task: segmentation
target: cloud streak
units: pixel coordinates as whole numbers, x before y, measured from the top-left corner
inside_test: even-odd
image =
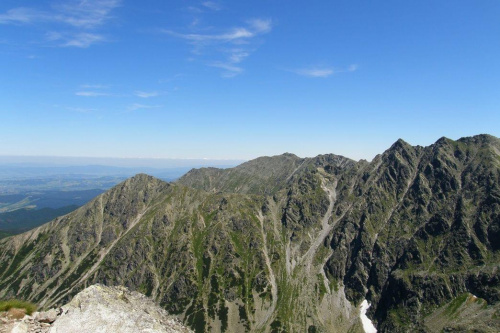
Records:
[[[75,93],[76,96],[85,97],[101,97],[105,96],[116,97],[129,97],[134,96],[139,97],[144,99],[156,97],[165,94],[157,91],[141,91],[137,90],[132,93],[127,93],[109,92],[108,90],[111,86],[100,84],[82,84]],[[138,108],[142,108],[140,106],[138,103]]]
[[[185,39],[192,42],[193,44],[204,43],[210,44],[211,43],[225,43],[232,42],[237,44],[261,34],[264,34],[270,32],[272,28],[271,20],[255,19],[248,21],[248,27],[236,27],[224,32],[217,34],[186,34],[180,33],[170,30],[161,30],[165,33],[174,37]]]
[[[243,72],[243,68],[237,66],[231,63],[216,62],[214,63],[209,64],[209,66],[223,69],[225,71],[222,73],[222,77],[229,78],[236,76],[242,73]]]
[[[0,15],[0,24],[27,24],[32,23],[35,21],[45,20],[47,19],[46,15],[33,9],[24,7],[14,8],[9,10],[5,13]]]
[[[104,35],[94,31],[99,28],[112,18],[111,12],[121,4],[121,0],[73,0],[54,4],[50,10],[43,11],[27,7],[20,7],[11,9],[0,15],[0,24],[11,25],[33,25],[48,28],[49,32],[46,33],[46,40],[50,42],[57,42],[59,46],[85,48],[95,43],[106,41]]]
[[[177,37],[188,40],[194,43],[194,44],[199,43],[224,42],[229,42],[253,37],[255,34],[244,28],[235,28],[230,31],[220,34],[215,34],[211,35],[207,34],[187,34],[177,33],[173,31],[168,30],[164,30],[165,33],[175,37]]]
[[[0,14],[0,24],[35,24],[45,22],[50,22],[63,23],[77,28],[90,29],[94,29],[103,24],[111,18],[110,14],[113,9],[117,8],[120,4],[122,0],[72,0],[61,4],[53,5],[51,11],[41,11],[33,8],[25,7],[19,7],[8,10],[5,14]]]
[[[206,8],[216,11],[220,11],[222,9],[221,5],[213,1],[203,1],[201,5]]]
[[[60,13],[55,19],[75,27],[87,29],[93,29],[104,24],[108,20],[111,18],[110,12],[118,7],[122,0],[79,0],[77,1],[71,1],[60,4],[54,7],[56,11]]]
[[[106,38],[102,35],[94,33],[85,32],[79,33],[67,33],[51,32],[46,34],[47,41],[57,41],[60,43],[59,46],[68,47],[89,48],[88,47],[96,43],[106,41]]]
[[[161,105],[148,105],[137,103],[131,104],[128,108],[129,111],[134,111],[144,109],[149,109],[160,108],[163,106]]]
[[[359,69],[357,65],[353,64],[346,68],[342,69],[337,69],[330,67],[317,67],[307,68],[292,70],[290,71],[299,75],[308,77],[317,78],[326,78],[339,73],[353,72]]]
[[[80,86],[83,89],[108,89],[109,87],[108,85],[98,84],[84,84]]]
[[[134,95],[141,98],[148,98],[155,97],[159,96],[159,93],[157,91],[149,92],[140,91],[136,91],[135,90]]]
[[[247,20],[245,25],[219,31],[218,33],[207,34],[195,33],[181,33],[176,31],[164,29],[162,32],[169,36],[184,40],[193,47],[192,51],[197,57],[208,56],[217,58],[206,62],[207,66],[219,68],[224,70],[222,77],[233,77],[243,72],[243,68],[239,64],[256,50],[256,44],[255,39],[272,31],[272,20],[257,18],[258,19]]]
[[[301,69],[294,71],[298,74],[303,76],[314,77],[327,77],[331,76],[334,72],[334,70],[333,69],[325,68],[311,68],[307,69]]]

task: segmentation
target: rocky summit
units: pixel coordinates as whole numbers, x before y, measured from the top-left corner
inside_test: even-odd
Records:
[[[78,293],[71,302],[58,309],[53,308],[44,312],[37,312],[18,320],[10,320],[0,326],[0,332],[13,333],[71,333],[94,332],[110,333],[114,332],[127,333],[189,333],[193,331],[185,327],[151,300],[138,292],[132,292],[123,287],[111,287],[100,285],[93,285]]]
[[[364,332],[375,328],[380,332],[500,331],[500,140],[487,134],[455,140],[442,138],[428,147],[412,146],[400,139],[370,162],[352,160],[338,155],[322,155],[312,158],[300,158],[292,154],[259,158],[230,169],[205,168],[191,171],[173,184],[142,174],[127,180],[73,212],[29,232],[0,240],[0,297],[31,300],[46,310],[67,303],[80,291],[93,284],[122,285],[151,297],[160,306],[197,332]]]

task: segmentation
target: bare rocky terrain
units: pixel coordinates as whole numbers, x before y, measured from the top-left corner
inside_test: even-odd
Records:
[[[93,285],[77,294],[72,301],[60,308],[39,312],[16,319],[5,316],[0,325],[0,332],[5,333],[70,333],[93,332],[110,333],[114,332],[129,333],[188,333],[192,332],[151,300],[140,293],[130,291],[123,287],[109,287],[101,285]]]

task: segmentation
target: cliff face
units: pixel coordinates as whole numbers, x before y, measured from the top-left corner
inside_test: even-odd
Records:
[[[395,332],[433,331],[470,325],[467,320],[453,320],[458,314],[476,311],[486,326],[498,329],[500,244],[500,139],[483,135],[454,141],[444,138],[429,147],[413,147],[401,140],[370,162],[356,162],[334,154],[302,159],[290,154],[256,159],[232,169],[194,169],[176,183],[169,184],[145,175],[134,176],[76,211],[25,234],[0,240],[0,297],[17,296],[40,302],[46,307],[63,303],[80,290],[97,282],[109,285],[121,284],[149,295],[170,312],[176,314],[197,332],[248,331],[277,332],[337,332],[362,331],[358,307],[365,298],[371,303],[368,313],[380,331]]]
[[[340,280],[348,287],[347,298],[356,302],[366,297],[374,304],[371,310],[382,331],[424,330],[424,318],[438,306],[469,292],[487,300],[488,304],[496,304],[499,296],[498,281],[498,245],[500,241],[498,231],[500,203],[498,139],[486,136],[479,136],[455,141],[441,139],[432,146],[424,148],[410,146],[400,141],[374,160],[354,186],[352,191],[359,199],[354,200],[356,207],[350,211],[332,235],[330,244],[335,253],[326,264],[327,276]]]

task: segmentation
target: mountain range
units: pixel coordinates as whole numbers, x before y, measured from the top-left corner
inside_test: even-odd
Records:
[[[135,175],[76,210],[28,232],[0,240],[0,298],[16,297],[30,300],[45,308],[64,304],[85,287],[95,284],[120,285],[144,293],[197,332],[364,332],[359,307],[366,299],[370,305],[367,314],[379,332],[426,332],[459,331],[498,332],[500,328],[500,140],[487,134],[453,140],[442,138],[428,147],[412,146],[401,139],[371,161],[357,161],[331,154],[302,159],[292,154],[258,158],[229,169],[205,168],[191,170],[177,181],[169,183],[144,174]]]

